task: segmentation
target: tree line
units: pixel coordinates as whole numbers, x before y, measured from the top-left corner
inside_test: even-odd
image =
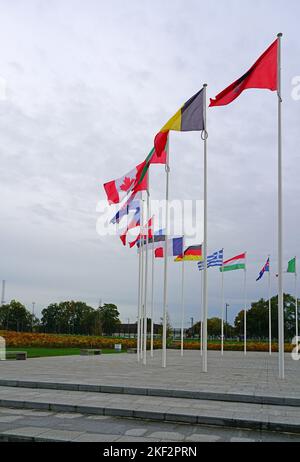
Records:
[[[256,302],[251,303],[251,308],[247,310],[246,319],[247,337],[254,339],[267,339],[269,336],[269,301],[262,298]],[[291,339],[295,336],[296,328],[296,321],[295,298],[289,294],[284,294],[284,329],[285,339]],[[244,332],[244,309],[241,309],[235,318],[233,325],[224,322],[224,336],[228,338],[236,337],[243,338]],[[271,297],[271,330],[273,339],[278,339],[278,296]],[[221,328],[221,318],[215,317],[208,319],[207,325],[208,335],[218,337],[220,336]],[[199,322],[189,329],[189,336],[199,335],[200,324]],[[300,320],[300,316],[298,316],[298,323]]]
[[[121,323],[120,314],[116,305],[112,304],[106,304],[96,309],[81,301],[66,301],[51,304],[42,310],[40,320],[35,316],[19,301],[13,300],[8,304],[0,305],[0,329],[23,332],[35,332],[88,335],[110,335],[117,332]],[[261,299],[251,304],[251,308],[247,310],[247,337],[255,339],[269,338],[269,300]],[[295,335],[295,298],[288,294],[284,294],[285,339],[292,339]],[[225,337],[242,337],[244,328],[244,309],[237,314],[233,325],[224,322],[224,331]],[[273,339],[278,338],[278,299],[275,295],[271,300],[272,332]],[[218,316],[208,319],[208,335],[219,337],[221,330],[221,320]],[[187,336],[193,337],[199,335],[200,323],[198,322],[191,328],[187,330]],[[150,320],[148,320],[148,328],[150,325]]]
[[[118,326],[121,322],[119,318],[120,314],[115,304],[105,304],[97,309],[89,306],[86,303],[78,301],[66,301],[58,303],[52,303],[41,311],[41,320],[35,316],[21,303],[13,299],[9,304],[5,304],[0,307],[0,329],[22,332],[28,332],[32,331],[36,332],[87,335],[101,335],[105,334],[110,335],[115,332]]]

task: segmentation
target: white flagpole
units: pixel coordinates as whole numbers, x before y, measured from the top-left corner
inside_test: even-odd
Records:
[[[149,198],[149,186],[148,184],[147,195],[147,218],[146,231],[147,235],[146,239],[145,260],[145,282],[144,303],[144,347],[143,364],[146,365],[147,359],[147,325],[147,298],[148,294],[147,290],[148,286],[148,257],[149,235],[149,218],[150,220],[149,211],[150,206],[149,208],[150,203]],[[144,235],[143,238],[144,240]]]
[[[224,351],[224,271],[222,271],[221,280],[221,354],[223,357]]]
[[[268,279],[268,283],[269,301],[269,353],[271,356],[272,352],[272,324],[271,305],[271,284],[270,265],[270,255],[269,258],[269,266]]]
[[[184,319],[185,315],[184,310],[184,291],[185,271],[185,264],[184,257],[183,255],[182,268],[182,279],[181,302],[182,307],[181,320],[181,355],[183,358],[184,348]]]
[[[207,128],[206,124],[207,120],[206,113],[206,98],[207,84],[203,84],[203,107],[204,127],[204,131],[202,132],[202,136],[204,143],[204,228],[203,251],[203,260],[204,264],[203,275],[203,336],[202,340],[203,344],[202,371],[206,373],[208,369],[207,366],[207,318],[208,314],[207,297],[207,135]]]
[[[137,357],[138,363],[140,360],[140,328],[141,308],[141,251],[139,251],[138,258],[139,262],[138,267],[138,308],[137,327]]]
[[[144,278],[145,274],[144,269],[144,236],[143,238],[144,232],[143,224],[144,216],[144,199],[142,199],[141,223],[140,230],[141,237],[140,244],[141,260],[142,264],[141,283],[141,321],[140,319],[141,324],[140,331],[141,331],[140,340],[140,352],[141,358],[142,360],[144,354],[143,349],[144,341],[143,343],[144,331]]]
[[[169,229],[168,231],[169,223],[169,209],[168,205],[169,199],[169,174],[170,170],[169,165],[169,139],[170,135],[169,134],[167,144],[167,156],[165,168],[166,172],[166,203],[165,208],[166,206],[165,217],[165,225],[166,231],[165,235],[164,258],[164,283],[163,306],[163,325],[162,348],[162,367],[166,369],[167,361],[166,363],[167,357],[166,358],[167,342],[167,286],[168,264],[168,241]]]
[[[153,347],[154,327],[154,323],[153,319],[154,313],[154,271],[155,263],[154,242],[154,229],[155,231],[154,222],[154,218],[153,216],[152,229],[152,265],[151,270],[152,268],[151,283],[151,338],[150,342],[151,344],[150,349],[151,353],[151,357],[152,359],[154,355],[153,351]]]
[[[201,357],[203,354],[203,288],[202,277],[201,272],[204,270],[201,270],[200,273],[200,293],[201,297],[200,310],[200,331],[199,329],[200,337],[200,353]]]
[[[283,380],[285,376],[284,363],[284,318],[283,295],[283,276],[282,272],[283,256],[283,239],[282,232],[283,228],[282,195],[282,108],[281,85],[281,44],[282,32],[277,35],[278,39],[278,116],[278,333],[279,355],[279,378]]]
[[[295,314],[296,332],[296,340],[297,342],[298,334],[298,308],[297,291],[297,271],[296,260],[296,256],[295,259]]]
[[[245,261],[244,278],[244,354],[246,357],[247,351],[247,320],[246,301],[246,255],[245,257]]]
[[[183,357],[184,351],[184,319],[185,315],[184,304],[184,292],[185,272],[185,262],[184,257],[185,257],[184,253],[185,249],[184,226],[184,203],[182,200],[182,225],[183,245],[183,250],[182,271],[182,277],[181,298],[181,357]]]

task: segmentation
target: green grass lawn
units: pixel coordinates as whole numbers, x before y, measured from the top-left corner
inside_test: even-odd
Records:
[[[19,347],[21,348],[7,348],[7,351],[27,351],[27,358],[47,357],[52,356],[58,356],[79,355],[80,353],[80,348],[50,348],[28,347],[23,347],[25,348]],[[112,349],[101,349],[103,354],[118,354],[121,353]],[[124,354],[124,350],[120,352]]]

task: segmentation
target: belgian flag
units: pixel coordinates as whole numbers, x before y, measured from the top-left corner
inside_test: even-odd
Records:
[[[165,149],[168,137],[169,130],[178,131],[201,131],[205,129],[204,122],[204,91],[203,88],[189,99],[162,128],[156,136],[154,141],[155,151],[159,157]]]

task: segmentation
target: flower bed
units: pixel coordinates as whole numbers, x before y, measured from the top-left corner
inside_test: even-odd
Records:
[[[5,338],[7,347],[19,348],[24,347],[64,348],[94,348],[113,349],[116,343],[122,344],[122,350],[136,347],[136,339],[118,339],[94,336],[87,336],[60,334],[27,333],[8,331],[0,331],[0,336]],[[269,346],[268,342],[255,342],[249,341],[247,344],[247,351],[258,351],[265,352],[269,351]],[[243,341],[233,343],[224,343],[224,350],[237,351],[243,351],[244,347]],[[189,342],[184,343],[184,350],[199,350],[199,342]],[[220,350],[220,342],[208,342],[208,350]],[[180,341],[172,341],[167,348],[176,349],[180,349],[181,345]],[[157,349],[161,348],[161,341],[154,339],[154,348]],[[285,344],[285,352],[291,352],[294,347],[290,344]],[[274,342],[271,350],[275,352],[278,351],[278,345]],[[146,348],[150,348],[150,343],[148,340]]]
[[[247,351],[268,352],[269,350],[269,342],[254,342],[250,340],[247,344]],[[231,351],[244,351],[244,344],[241,340],[241,342],[228,343],[224,343],[224,350]],[[184,343],[184,350],[200,350],[199,340],[198,342],[190,342]],[[218,351],[222,348],[220,343],[212,343],[208,342],[208,350],[214,350]],[[292,352],[294,346],[290,344],[285,344],[285,352]],[[181,342],[173,342],[171,348],[180,349],[181,347]],[[278,352],[278,344],[273,342],[272,347],[272,352]]]
[[[132,348],[136,347],[136,339],[105,338],[107,337],[73,335],[61,334],[24,333],[22,332],[0,331],[0,336],[5,338],[7,347],[28,347],[63,348],[94,348],[113,349],[116,343],[122,344],[122,349]],[[154,341],[154,348],[160,348],[160,342]]]

